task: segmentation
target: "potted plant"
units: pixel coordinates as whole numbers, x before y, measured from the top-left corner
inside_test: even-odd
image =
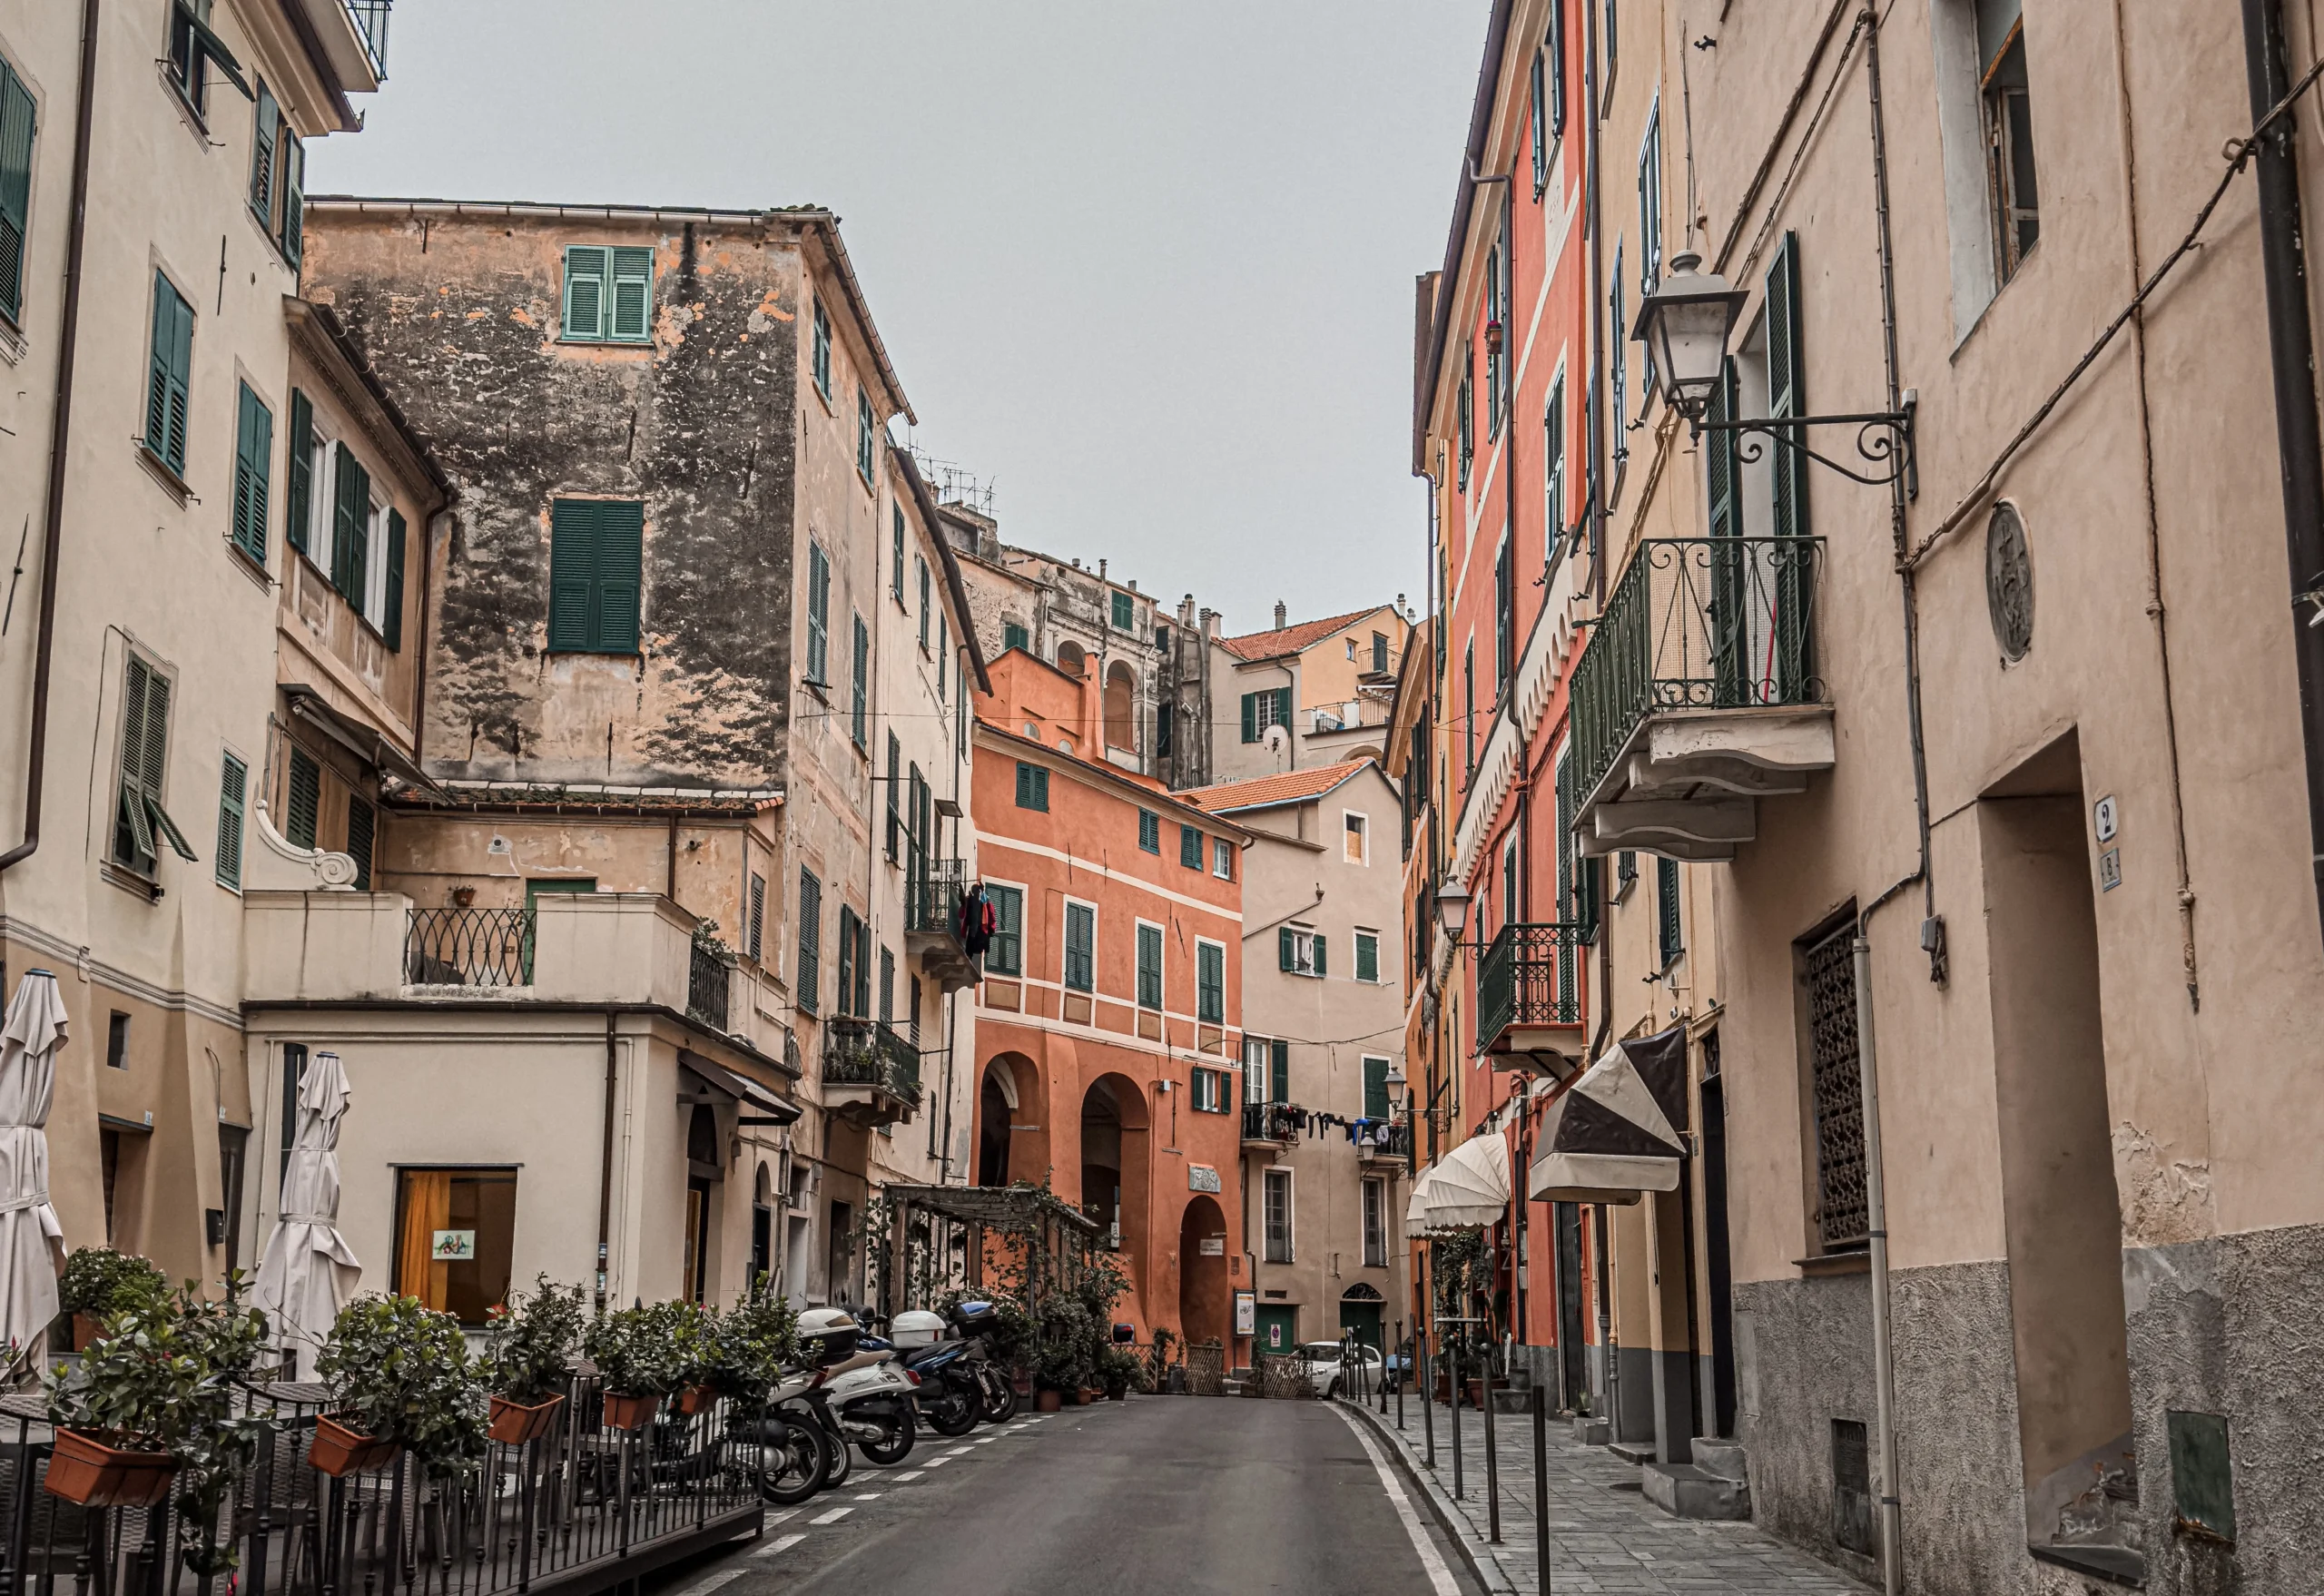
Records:
[[[747,1297],[723,1315],[705,1315],[694,1374],[698,1389],[705,1389],[753,1414],[762,1410],[786,1364],[797,1355],[796,1312],[762,1272]]]
[[[140,1256],[121,1253],[108,1247],[94,1246],[76,1249],[70,1255],[58,1281],[60,1314],[71,1315],[71,1350],[84,1351],[100,1335],[103,1319],[148,1297],[166,1297],[170,1287],[162,1269]]]
[[[694,1314],[691,1305],[657,1304],[601,1314],[590,1322],[583,1339],[584,1353],[596,1367],[603,1380],[603,1424],[618,1431],[635,1431],[650,1422],[659,1408],[662,1399],[685,1379],[693,1352],[672,1335],[675,1316],[667,1310],[678,1305]]]
[[[318,1361],[318,1372],[331,1392],[335,1411],[319,1416],[309,1460],[320,1471],[337,1477],[386,1467],[402,1448],[409,1448],[434,1475],[458,1473],[483,1455],[487,1431],[483,1391],[458,1322],[409,1296],[365,1296],[343,1308]]]
[[[563,1404],[572,1353],[580,1337],[583,1317],[581,1287],[553,1286],[543,1273],[530,1296],[514,1295],[510,1303],[492,1309],[486,1355],[491,1376],[488,1433],[492,1441],[521,1445],[547,1433]]]
[[[1145,1362],[1126,1347],[1109,1345],[1103,1350],[1098,1360],[1098,1372],[1108,1401],[1123,1402],[1132,1386],[1142,1379]]]

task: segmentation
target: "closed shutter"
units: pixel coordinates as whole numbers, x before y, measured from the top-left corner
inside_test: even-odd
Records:
[[[885,854],[891,862],[899,857],[901,845],[901,813],[899,788],[901,764],[900,741],[891,730],[887,736],[887,773],[886,786],[887,806]]]
[[[1214,1024],[1224,1024],[1224,949],[1214,945],[1198,943],[1198,993],[1197,1018],[1200,1022]]]
[[[1241,741],[1246,744],[1258,742],[1257,704],[1258,695],[1256,692],[1241,695]]]
[[[1318,931],[1314,936],[1312,941],[1313,961],[1313,973],[1319,978],[1325,977],[1327,973],[1327,935]]]
[[[12,69],[0,61],[0,310],[12,320],[21,319],[35,110],[32,95]]]
[[[870,637],[862,617],[857,615],[854,618],[852,639],[852,733],[853,742],[860,748],[866,747],[868,735],[869,666]]]
[[[281,231],[278,237],[289,263],[296,271],[302,264],[303,235],[303,179],[304,153],[302,142],[286,126],[281,131],[282,205]]]
[[[598,514],[596,652],[613,654],[638,653],[641,625],[643,504],[637,501],[598,501]]]
[[[900,604],[905,597],[903,560],[905,548],[905,521],[901,507],[900,504],[891,507],[892,525],[891,590]]]
[[[1087,992],[1094,989],[1094,911],[1084,905],[1068,903],[1065,911],[1065,957],[1062,983],[1068,988]]]
[[[650,336],[653,267],[653,250],[643,247],[618,247],[610,251],[611,290],[609,324],[606,336],[615,340],[646,342]]]
[[[369,477],[344,440],[335,444],[334,480],[336,488],[331,557],[332,585],[359,610],[362,606],[368,553]]]
[[[1293,715],[1292,690],[1288,685],[1275,690],[1275,724],[1284,725],[1287,730],[1290,726]]]
[[[1797,232],[1787,232],[1766,277],[1768,339],[1768,416],[1777,419],[1797,416],[1807,411],[1803,389],[1798,238]],[[1809,535],[1806,458],[1796,448],[1778,448],[1771,452],[1770,469],[1773,481],[1773,531],[1779,538]],[[1793,443],[1805,441],[1797,429],[1788,435]]]
[[[643,504],[635,501],[558,500],[553,503],[548,648],[556,651],[627,654],[637,652],[642,566]]]
[[[242,842],[247,803],[247,769],[242,761],[230,753],[222,756],[222,774],[214,875],[222,885],[239,890],[241,883]]]
[[[1270,1044],[1270,1102],[1286,1103],[1290,1100],[1288,1089],[1289,1042],[1284,1039],[1275,1039]]]
[[[303,553],[309,549],[312,468],[313,436],[311,403],[301,390],[292,389],[290,407],[289,458],[286,475],[286,542],[290,547]]]
[[[382,631],[387,646],[391,650],[400,650],[408,527],[399,511],[390,508],[387,517],[386,536],[387,539],[384,607]]]
[[[295,845],[310,850],[316,846],[320,790],[320,771],[315,761],[302,751],[293,748],[290,753],[284,837]]]
[[[1357,932],[1354,939],[1355,953],[1354,977],[1358,981],[1375,982],[1379,980],[1378,966],[1378,939],[1370,933]]]
[[[1202,846],[1202,832],[1193,826],[1181,825],[1180,863],[1183,867],[1199,870],[1203,868]]]
[[[821,882],[812,872],[802,869],[799,904],[799,947],[796,982],[796,1004],[801,1010],[812,1015],[819,1010],[820,910]]]
[[[231,537],[237,547],[262,567],[266,564],[271,437],[271,414],[246,383],[240,383],[238,409],[236,472],[231,515]]]
[[[1657,892],[1659,913],[1659,950],[1662,967],[1667,970],[1677,959],[1683,950],[1680,908],[1679,897],[1680,874],[1677,862],[1667,858],[1657,860]]]
[[[1390,1062],[1387,1059],[1368,1057],[1363,1059],[1364,1081],[1364,1117],[1368,1119],[1386,1119],[1390,1113],[1387,1077]]]
[[[553,651],[585,651],[592,634],[590,605],[596,567],[596,544],[597,530],[593,504],[558,499],[553,503],[549,616],[547,647]]]
[[[1026,627],[1012,622],[1004,624],[1004,650],[1028,648],[1030,635]]]
[[[747,951],[753,961],[763,958],[763,939],[765,900],[765,882],[763,876],[754,873],[751,876],[747,931]]]
[[[1709,641],[1718,704],[1741,704],[1748,669],[1748,626],[1745,613],[1744,554],[1717,540],[1741,538],[1743,529],[1738,434],[1711,431],[1704,439],[1709,525],[1710,576]],[[1734,419],[1739,406],[1738,370],[1729,359],[1709,397],[1706,418],[1714,423]],[[1774,452],[1779,456],[1788,452],[1779,447]]]
[[[1020,762],[1016,765],[1016,806],[1022,809],[1032,809],[1037,807],[1033,800],[1032,790],[1033,767]]]
[[[359,797],[350,797],[347,844],[346,851],[354,862],[356,873],[353,885],[357,891],[370,891],[377,813],[372,804]]]
[[[603,337],[606,300],[607,250],[595,246],[570,246],[566,250],[562,336],[567,340],[595,340]]]
[[[857,933],[858,919],[851,906],[842,904],[838,914],[839,936],[839,961],[837,991],[837,1013],[850,1013],[856,976]]]
[[[1156,1010],[1162,1009],[1162,968],[1164,947],[1160,928],[1140,924],[1137,935],[1138,1001],[1141,1007]]]
[[[274,163],[279,113],[277,102],[263,80],[258,84],[248,202],[271,234],[273,227]]]
[[[811,542],[808,594],[807,679],[819,685],[828,686],[828,640],[829,561],[820,546]]]
[[[986,955],[987,970],[993,974],[1017,975],[1021,973],[1021,943],[1022,894],[1018,889],[995,886],[987,890],[993,908],[995,927]]]
[[[182,477],[190,386],[192,309],[163,276],[156,272],[152,334],[146,441],[149,450]]]
[[[1294,971],[1297,966],[1295,933],[1287,927],[1278,928],[1278,942],[1279,970],[1283,971]]]
[[[154,675],[143,660],[133,655],[127,664],[123,709],[123,731],[117,798],[117,812],[113,860],[142,871],[151,871],[154,862],[154,844],[143,801],[145,723]]]

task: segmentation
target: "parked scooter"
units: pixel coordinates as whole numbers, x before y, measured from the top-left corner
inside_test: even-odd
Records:
[[[800,1316],[801,1341],[821,1343],[822,1382],[816,1388],[825,1411],[834,1415],[842,1443],[852,1442],[874,1465],[890,1466],[901,1462],[911,1452],[916,1436],[914,1408],[920,1380],[898,1363],[888,1343],[862,1335],[854,1316],[843,1308],[812,1309]]]
[[[1000,1424],[1014,1414],[1016,1396],[1013,1387],[991,1360],[989,1334],[998,1314],[988,1302],[957,1304],[944,1315],[917,1310],[898,1315],[892,1324],[893,1339],[909,1372],[921,1381],[921,1408],[931,1429],[950,1438],[967,1434],[980,1419]]]

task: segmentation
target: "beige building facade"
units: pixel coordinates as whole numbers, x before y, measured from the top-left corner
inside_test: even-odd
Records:
[[[1293,624],[1283,603],[1275,605],[1273,629],[1228,636],[1216,627],[1207,627],[1213,781],[1220,783],[1384,756],[1384,733],[1410,625],[1400,595],[1398,603]],[[1276,725],[1285,728],[1281,739],[1268,736]]]

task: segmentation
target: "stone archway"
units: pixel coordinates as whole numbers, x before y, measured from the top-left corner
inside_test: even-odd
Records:
[[[1080,1114],[1079,1195],[1082,1209],[1100,1226],[1099,1245],[1118,1252],[1134,1283],[1142,1288],[1149,1278],[1155,1251],[1148,1235],[1149,1125],[1142,1087],[1126,1075],[1109,1073],[1098,1076],[1085,1088]]]
[[[1137,746],[1136,684],[1134,675],[1127,663],[1117,660],[1107,668],[1103,692],[1104,743],[1108,748],[1135,753]]]
[[[1068,675],[1079,679],[1087,675],[1087,655],[1085,650],[1077,643],[1066,640],[1059,645],[1056,660],[1058,669]]]
[[[1230,1306],[1226,1249],[1227,1232],[1226,1219],[1217,1202],[1206,1194],[1195,1194],[1187,1204],[1181,1217],[1179,1242],[1179,1321],[1183,1335],[1190,1345],[1216,1339],[1232,1358]],[[1217,1250],[1206,1250],[1205,1242]]]
[[[977,1157],[975,1181],[980,1187],[1005,1187],[1011,1183],[1012,1146],[1016,1114],[1022,1100],[1020,1082],[1030,1084],[1029,1067],[1011,1055],[1001,1054],[989,1060],[981,1073],[975,1117]]]

